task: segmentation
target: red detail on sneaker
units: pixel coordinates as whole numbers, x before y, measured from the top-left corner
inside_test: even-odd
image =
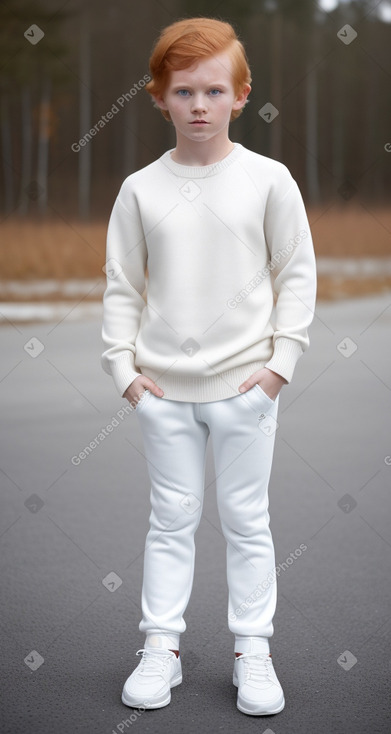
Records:
[[[235,652],[235,657],[241,656],[242,654],[243,653],[237,652]],[[268,656],[271,657],[272,657],[272,655],[270,652]]]

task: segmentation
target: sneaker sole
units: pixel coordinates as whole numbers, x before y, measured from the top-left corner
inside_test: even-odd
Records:
[[[285,705],[285,701],[283,697],[282,701],[272,709],[270,708],[267,710],[260,711],[258,710],[252,710],[243,705],[238,698],[237,704],[237,708],[243,713],[248,715],[259,716],[266,716],[276,714],[280,712],[284,709]]]
[[[283,693],[282,697],[273,707],[266,710],[252,710],[250,705],[243,703],[238,694],[237,703],[237,708],[243,713],[249,715],[260,716],[264,716],[276,714],[283,710],[285,706],[285,701]],[[239,684],[237,676],[235,674],[233,677],[233,683],[237,688]]]
[[[137,708],[152,709],[163,707],[169,704],[171,700],[171,688],[172,688],[182,683],[182,674],[174,678],[170,684],[170,689],[168,693],[165,697],[158,698],[152,699],[147,699],[141,702],[137,699],[135,699],[128,695],[124,689],[122,692],[121,699],[124,704],[129,707]]]

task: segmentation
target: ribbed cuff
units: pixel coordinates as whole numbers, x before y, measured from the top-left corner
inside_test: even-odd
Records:
[[[163,634],[153,633],[147,633],[144,646],[152,648],[163,648],[179,650],[180,638],[180,634],[168,633]]]
[[[296,364],[298,360],[303,353],[303,349],[300,343],[296,340],[283,337],[279,337],[275,340],[273,356],[264,366],[284,377],[288,383],[291,382]]]
[[[270,652],[269,639],[270,638],[258,636],[243,636],[235,635],[234,653],[264,653],[268,654]]]
[[[121,397],[134,379],[142,374],[136,370],[135,370],[133,354],[127,353],[116,358],[115,361],[110,362],[110,368],[115,386]]]

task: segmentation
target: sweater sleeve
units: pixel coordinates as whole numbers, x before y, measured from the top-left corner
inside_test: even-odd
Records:
[[[270,193],[267,204],[264,224],[265,236],[270,254],[270,268],[274,286],[275,310],[275,329],[273,337],[274,350],[271,359],[264,365],[279,374],[290,383],[298,359],[309,346],[308,328],[313,319],[316,299],[316,262],[309,224],[300,190],[286,167],[284,167],[285,186],[276,186]]]
[[[123,184],[113,207],[108,226],[106,246],[106,267],[107,284],[103,299],[103,314],[102,337],[105,348],[101,358],[101,363],[104,371],[111,375],[118,393],[122,396],[133,380],[141,374],[135,367],[135,343],[140,324],[141,315],[146,303],[142,295],[144,291],[146,280],[145,275],[147,260],[147,249],[140,217],[136,205],[130,210],[122,201],[121,194],[124,188]]]

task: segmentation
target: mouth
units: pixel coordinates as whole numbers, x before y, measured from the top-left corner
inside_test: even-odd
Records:
[[[192,125],[206,125],[210,124],[206,121],[201,119],[199,120],[195,120],[190,123]]]

